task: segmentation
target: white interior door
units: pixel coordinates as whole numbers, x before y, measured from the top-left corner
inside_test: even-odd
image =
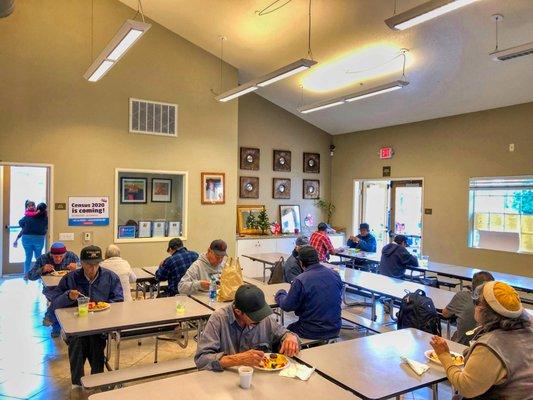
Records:
[[[362,217],[361,222],[365,222],[369,224],[371,233],[376,237],[377,245],[377,251],[379,252],[383,246],[389,242],[389,223],[390,185],[388,181],[364,181],[363,186]]]

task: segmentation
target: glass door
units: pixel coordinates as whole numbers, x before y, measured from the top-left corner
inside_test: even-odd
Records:
[[[380,252],[383,246],[389,242],[388,234],[389,226],[390,181],[365,181],[363,184],[363,205],[361,222],[365,222],[369,224],[371,233],[375,236],[377,244],[377,251]]]
[[[422,229],[422,181],[392,181],[391,222],[391,234],[401,234],[407,236],[410,241],[410,250],[414,253],[419,253],[421,245]]]
[[[26,200],[31,200],[38,204],[42,202],[48,204],[49,192],[48,186],[49,178],[49,167],[25,166],[15,166],[5,165],[0,167],[2,171],[2,189],[3,193],[1,205],[4,229],[2,237],[2,274],[17,274],[23,272],[23,265],[25,258],[25,252],[20,239],[16,248],[14,245],[15,240],[20,232],[19,221],[24,215]],[[43,251],[49,246],[45,240],[45,246]],[[31,259],[34,261],[35,257]]]

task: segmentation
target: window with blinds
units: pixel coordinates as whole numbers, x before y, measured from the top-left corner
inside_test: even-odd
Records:
[[[177,137],[177,110],[178,106],[174,104],[149,101],[130,98],[130,132],[163,136]]]
[[[470,183],[469,197],[470,215],[469,246],[471,247],[523,253],[533,253],[533,176],[523,176],[519,177],[471,178]]]

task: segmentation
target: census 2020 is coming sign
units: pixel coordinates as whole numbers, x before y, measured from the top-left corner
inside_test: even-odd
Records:
[[[69,215],[69,226],[105,226],[109,225],[109,198],[105,196],[99,196],[97,197],[69,197],[68,209]]]

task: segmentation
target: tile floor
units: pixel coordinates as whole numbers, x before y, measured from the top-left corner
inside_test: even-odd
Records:
[[[26,282],[21,278],[0,279],[0,400],[15,399],[29,399],[33,400],[56,399],[84,400],[92,393],[77,389],[71,390],[70,375],[66,346],[60,338],[54,339],[50,338],[50,329],[41,325],[43,314],[46,308],[46,300],[41,293],[42,287],[40,282]],[[120,367],[124,368],[135,365],[154,362],[154,338],[142,339],[142,345],[138,345],[137,340],[124,341],[121,345],[121,354]],[[164,342],[160,344],[159,360],[163,361],[175,358],[192,357],[197,344],[191,339],[187,348],[183,349],[172,343]],[[430,399],[431,395],[429,390],[420,390],[405,396],[406,399]],[[440,384],[439,388],[441,400],[451,398],[449,386]],[[356,331],[348,331],[342,330],[342,339],[350,339],[363,335]],[[353,311],[363,314],[369,314],[369,309],[358,308]],[[86,373],[90,373],[86,364]],[[379,310],[378,315],[383,315]]]

